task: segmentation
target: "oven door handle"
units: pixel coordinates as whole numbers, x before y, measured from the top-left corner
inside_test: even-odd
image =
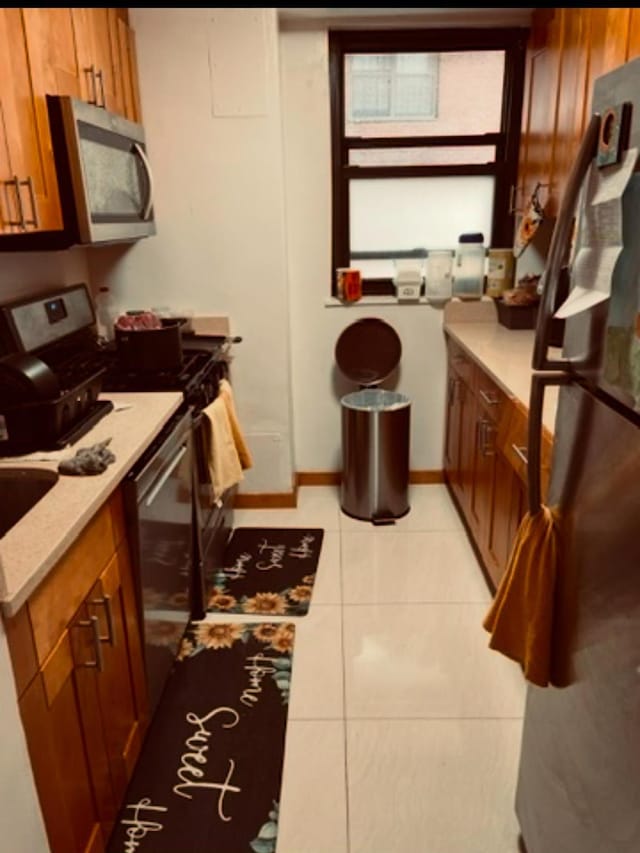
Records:
[[[182,445],[163,471],[159,476],[150,490],[145,500],[146,507],[150,507],[153,502],[164,485],[186,453],[188,448],[186,444]]]

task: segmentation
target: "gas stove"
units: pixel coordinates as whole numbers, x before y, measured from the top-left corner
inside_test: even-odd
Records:
[[[202,409],[217,396],[219,380],[228,374],[228,341],[224,338],[190,339],[186,336],[183,342],[183,361],[179,368],[155,371],[126,369],[119,363],[117,351],[111,347],[102,351],[101,356],[105,371],[102,381],[103,392],[116,391],[126,392],[167,391],[173,390],[182,391],[187,404],[197,410]]]

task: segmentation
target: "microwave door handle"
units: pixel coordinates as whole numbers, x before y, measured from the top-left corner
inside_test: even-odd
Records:
[[[148,221],[150,217],[153,205],[154,191],[154,182],[150,164],[147,156],[144,150],[140,144],[134,141],[133,145],[134,149],[140,158],[146,173],[148,184],[148,194],[146,203],[142,212],[142,217],[144,221]]]
[[[601,115],[594,113],[584,135],[571,172],[569,177],[557,220],[554,228],[545,269],[541,281],[542,292],[536,327],[532,364],[533,370],[561,370],[581,366],[583,359],[567,359],[549,360],[548,355],[549,340],[559,281],[563,265],[566,263],[566,255],[581,187],[590,165],[596,153],[601,123]]]

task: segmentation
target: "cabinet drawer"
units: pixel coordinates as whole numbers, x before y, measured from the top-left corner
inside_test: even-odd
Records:
[[[473,390],[476,369],[474,362],[468,354],[454,341],[448,337],[448,347],[449,363],[451,368],[462,381]]]
[[[518,401],[512,400],[509,404],[505,428],[499,436],[499,448],[511,466],[526,486],[528,475],[528,410]],[[543,500],[546,494],[550,472],[553,441],[551,436],[546,429],[543,429],[541,448],[541,479]]]
[[[504,391],[483,371],[479,369],[476,372],[476,396],[478,405],[484,414],[492,420],[497,425],[501,423],[508,414],[510,403],[510,399]]]

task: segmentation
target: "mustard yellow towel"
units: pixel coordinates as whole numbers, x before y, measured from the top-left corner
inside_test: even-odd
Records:
[[[231,426],[226,403],[222,397],[219,396],[203,410],[207,461],[210,479],[213,489],[213,501],[218,500],[225,490],[239,483],[244,477]]]
[[[558,520],[556,512],[548,507],[543,507],[534,515],[526,514],[519,527],[505,574],[502,579],[491,607],[482,625],[491,635],[489,646],[521,664],[526,679],[539,686],[547,686],[551,680],[552,664],[551,660],[555,594],[558,565]]]
[[[225,402],[231,430],[233,438],[243,471],[251,468],[253,464],[252,456],[246,443],[242,433],[236,412],[234,399],[232,389],[230,384],[227,379],[222,378],[219,384],[219,394]]]

